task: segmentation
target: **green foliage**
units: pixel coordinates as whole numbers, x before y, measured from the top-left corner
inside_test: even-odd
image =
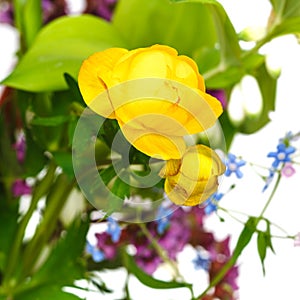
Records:
[[[224,89],[229,96],[232,88],[248,73],[257,80],[263,100],[263,110],[256,116],[247,115],[240,125],[231,124],[229,113],[226,109],[220,118],[228,149],[235,134],[239,132],[249,134],[256,132],[269,122],[269,112],[275,109],[277,81],[267,70],[264,56],[259,53],[259,48],[279,35],[300,33],[300,0],[270,0],[273,8],[265,36],[250,50],[242,50],[239,43],[239,37],[222,5],[217,0],[119,0],[111,23],[90,15],[61,17],[42,28],[41,0],[14,0],[15,23],[20,33],[19,62],[11,74],[0,83],[15,89],[10,106],[0,105],[0,155],[3,162],[0,168],[0,288],[0,299],[29,300],[47,299],[74,300],[79,298],[62,290],[66,286],[74,286],[74,280],[90,277],[85,271],[98,268],[115,268],[123,266],[144,285],[158,289],[185,288],[192,289],[192,285],[184,282],[158,280],[144,272],[136,263],[133,257],[125,252],[113,262],[107,261],[87,267],[87,258],[83,255],[89,223],[79,217],[68,227],[63,227],[59,220],[59,215],[71,191],[75,187],[74,166],[78,165],[83,177],[96,165],[97,169],[92,180],[88,175],[85,184],[92,190],[83,191],[95,197],[95,203],[104,204],[108,215],[122,208],[124,199],[135,193],[142,197],[161,200],[164,180],[157,176],[157,184],[151,188],[146,175],[150,174],[149,157],[136,149],[121,135],[115,138],[121,132],[117,120],[103,118],[86,110],[76,79],[83,60],[93,53],[112,47],[122,47],[130,49],[158,44],[164,44],[176,48],[179,54],[186,54],[194,59],[205,79],[206,86],[211,89]],[[202,295],[224,278],[230,268],[236,263],[256,231],[258,254],[265,274],[264,263],[269,249],[274,252],[269,221],[261,217],[250,217],[244,226],[231,257],[220,272],[213,278],[208,288]],[[11,196],[11,188],[15,178],[35,178],[30,207],[23,217],[19,216],[19,200]],[[42,219],[33,236],[28,242],[23,240],[28,223],[41,198],[45,198],[46,207],[42,214]],[[26,136],[26,156],[24,163],[19,163],[12,146],[18,126],[22,126]],[[84,110],[85,121],[82,129],[77,135],[76,145],[72,150],[75,127]],[[263,219],[266,223],[266,231],[257,231],[257,225]],[[112,166],[111,151],[118,157]],[[105,285],[99,284],[98,289],[109,292]],[[92,163],[85,158],[92,153],[94,157]],[[103,185],[99,184],[99,176],[108,190],[104,191]],[[72,151],[77,154],[77,160],[73,161]],[[100,131],[94,130],[98,124],[102,124]],[[129,185],[134,181],[140,185],[133,187]],[[47,255],[43,258],[43,252],[48,249]],[[46,172],[46,176],[40,175],[41,171]],[[134,164],[138,169],[129,168]],[[91,142],[91,137],[95,138],[95,143]],[[126,155],[127,161],[121,160]],[[12,115],[6,111],[13,111]]]
[[[272,237],[270,229],[270,222],[267,220],[265,220],[267,226],[265,231],[259,231],[257,235],[257,244],[258,252],[261,262],[264,276],[265,274],[265,267],[264,263],[266,256],[268,247],[274,254],[275,252],[272,243]]]
[[[273,6],[274,11],[272,17],[270,27],[271,25],[271,31],[270,38],[274,38],[274,37],[286,34],[295,33],[300,33],[300,4],[298,0],[270,0]]]
[[[90,55],[98,51],[117,46],[121,47],[125,45],[117,31],[111,25],[100,19],[92,16],[85,15],[76,17],[63,17],[56,20],[46,26],[40,31],[33,44],[10,76],[1,83],[19,89],[36,92],[59,90],[67,88],[63,74],[68,73],[76,78],[82,61]]]
[[[140,282],[149,287],[159,289],[184,288],[182,287],[188,288],[192,287],[191,286],[191,285],[184,282],[168,281],[164,281],[156,279],[146,273],[139,268],[136,263],[133,257],[124,252],[123,259],[124,266],[125,266],[129,273],[134,275]]]

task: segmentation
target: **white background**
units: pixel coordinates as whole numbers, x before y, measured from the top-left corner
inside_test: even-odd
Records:
[[[272,115],[272,122],[255,134],[248,136],[240,135],[235,138],[231,151],[246,160],[267,166],[271,165],[272,159],[266,157],[268,152],[275,151],[278,140],[288,131],[298,132],[300,128],[299,116],[300,108],[300,99],[299,95],[300,79],[299,73],[300,67],[300,47],[293,35],[277,39],[262,49],[263,53],[269,53],[272,62],[282,69],[281,76],[278,82],[278,91],[275,111]],[[263,276],[257,252],[255,238],[244,252],[239,261],[240,271],[238,282],[240,286],[239,299],[244,300],[257,300],[271,299],[275,300],[288,299],[299,299],[299,280],[297,274],[300,269],[300,248],[295,248],[292,240],[273,239],[276,255],[268,253],[266,261],[266,277]],[[270,192],[260,193],[264,184],[249,165],[242,169],[244,176],[242,180],[237,180],[233,177],[224,179],[220,189],[225,189],[233,182],[238,185],[228,196],[222,199],[221,205],[227,208],[255,215],[259,214]],[[266,213],[266,217],[282,227],[290,234],[296,234],[300,229],[300,198],[299,194],[300,176],[300,169],[298,165],[296,174],[290,178],[284,178],[275,197]],[[270,6],[268,0],[222,0],[221,2],[224,6],[238,32],[248,26],[265,26],[270,10]],[[9,26],[0,25],[0,79],[3,79],[12,67],[17,40],[17,36]],[[141,299],[141,292],[143,300],[154,299],[175,300],[189,299],[189,293],[183,289],[179,289],[174,292],[148,289],[134,279],[129,282],[133,300]],[[190,248],[180,255],[180,267],[186,279],[196,285],[196,295],[205,287],[205,277],[202,271],[194,271],[191,261],[194,257],[194,253]],[[213,216],[207,221],[207,227],[215,232],[218,237],[222,238],[228,234],[232,235],[231,245],[234,246],[241,229],[241,225],[226,215],[226,221],[222,224],[217,217]],[[109,287],[121,290],[121,285],[124,279],[124,275],[122,271],[108,272],[101,275]],[[161,269],[155,274],[161,278],[168,279],[166,269]],[[122,292],[118,292],[112,296],[105,297],[101,295],[101,299],[115,299],[122,296]],[[99,299],[99,295],[91,294],[87,299]],[[300,140],[297,145],[300,149]]]

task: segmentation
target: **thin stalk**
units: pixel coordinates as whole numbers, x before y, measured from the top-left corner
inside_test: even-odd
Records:
[[[21,220],[19,224],[15,238],[11,248],[9,259],[6,266],[4,274],[5,274],[4,281],[4,285],[10,281],[13,274],[20,260],[20,256],[21,248],[23,242],[25,231],[34,211],[35,211],[38,202],[42,196],[46,194],[50,187],[53,181],[54,175],[56,168],[56,164],[50,163],[47,173],[45,176],[36,186],[33,193],[30,206],[28,210],[24,216]]]
[[[165,250],[161,247],[157,241],[153,236],[149,230],[147,228],[144,223],[140,223],[138,224],[144,234],[148,239],[151,243],[154,248],[157,252],[160,257],[163,261],[171,266],[175,276],[175,278],[179,278],[182,280],[183,280],[182,276],[179,271],[178,268],[177,264],[174,261],[170,259],[169,258]]]
[[[237,261],[245,247],[247,246],[251,239],[253,235],[253,233],[257,232],[257,227],[260,220],[264,219],[263,215],[269,206],[278,188],[280,181],[281,177],[281,173],[279,172],[277,179],[271,194],[270,195],[260,214],[257,218],[252,218],[252,222],[251,227],[246,223],[244,228],[240,235],[239,239],[231,257],[215,277],[211,281],[209,285],[196,299],[200,299],[204,297],[208,293],[210,289],[217,285],[224,277],[227,273],[234,265]],[[249,219],[248,223],[251,220]]]

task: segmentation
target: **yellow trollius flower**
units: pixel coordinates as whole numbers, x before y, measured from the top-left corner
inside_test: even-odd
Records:
[[[87,105],[97,113],[107,118],[112,118],[117,120],[124,135],[130,143],[142,152],[150,156],[166,160],[173,159],[180,159],[186,151],[186,147],[183,136],[204,131],[213,125],[222,112],[222,108],[219,101],[205,92],[205,87],[203,78],[199,73],[196,63],[186,56],[178,55],[176,50],[167,46],[155,45],[147,48],[141,48],[129,51],[122,48],[111,48],[94,54],[84,61],[81,67],[78,78],[80,90]]]
[[[202,145],[196,145],[194,146],[188,147],[182,158],[177,160],[172,159],[167,161],[165,167],[161,170],[160,175],[161,177],[165,178],[165,186],[164,188],[167,195],[174,203],[178,205],[193,206],[203,202],[217,190],[218,186],[218,177],[225,172],[225,167],[217,154],[213,150],[206,146]]]

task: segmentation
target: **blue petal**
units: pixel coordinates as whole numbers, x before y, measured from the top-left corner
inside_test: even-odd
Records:
[[[96,262],[100,262],[104,260],[105,258],[105,257],[104,253],[100,250],[99,249],[95,249],[92,255],[93,260]]]

